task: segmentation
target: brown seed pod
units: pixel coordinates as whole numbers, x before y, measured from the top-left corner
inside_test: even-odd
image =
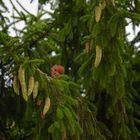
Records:
[[[100,6],[96,6],[95,9],[95,18],[96,22],[99,22],[101,17],[102,12],[102,8]]]
[[[14,91],[18,96],[19,94],[19,84],[17,76],[14,76],[13,79],[13,87]]]
[[[29,79],[28,88],[28,95],[29,97],[32,93],[34,88],[34,82],[35,84],[34,80],[34,77],[32,75]]]
[[[96,56],[95,60],[94,65],[96,68],[98,67],[101,61],[102,55],[102,48],[98,45],[96,45]]]
[[[46,97],[44,106],[43,110],[42,115],[45,115],[48,111],[50,107],[51,104],[50,99],[49,97]]]
[[[18,78],[20,82],[22,94],[25,101],[29,100],[28,99],[27,90],[25,79],[25,70],[22,65],[21,65],[18,72]]]
[[[36,98],[38,94],[39,82],[37,81],[35,81],[33,91],[33,99],[35,99]]]

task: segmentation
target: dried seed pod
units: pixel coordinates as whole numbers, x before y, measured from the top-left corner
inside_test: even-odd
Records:
[[[19,84],[17,76],[14,76],[13,79],[13,87],[14,91],[18,96],[19,94]]]
[[[102,8],[100,6],[96,6],[95,9],[95,18],[96,22],[99,22],[101,17],[102,12]]]
[[[95,60],[94,65],[96,68],[98,67],[101,61],[102,55],[102,48],[98,45],[96,45],[96,56]]]
[[[28,99],[27,90],[25,79],[25,70],[22,65],[21,65],[18,72],[18,77],[20,82],[22,94],[25,101],[29,100]]]
[[[45,115],[48,111],[50,107],[51,101],[50,103],[50,98],[48,97],[46,97],[44,106],[43,110],[42,115]]]
[[[28,96],[30,96],[33,91],[34,87],[34,82],[35,84],[34,79],[34,77],[32,75],[29,79],[28,88]]]
[[[38,94],[39,82],[37,81],[35,81],[33,91],[33,99],[35,99],[36,98]]]

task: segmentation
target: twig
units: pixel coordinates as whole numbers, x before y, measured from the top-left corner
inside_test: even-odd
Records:
[[[32,3],[34,1],[32,0],[29,2]]]
[[[32,15],[34,14],[32,14],[22,6],[20,2],[17,0],[16,1],[23,10],[30,15],[34,16]]]
[[[18,21],[14,21],[8,25],[8,27],[12,26],[12,25],[21,21],[22,20],[16,20]]]
[[[54,24],[53,23],[49,24],[48,26],[50,26],[48,30],[44,29],[45,32],[42,33],[40,36],[38,36],[38,38],[36,40],[32,40],[30,46],[34,46],[37,42],[39,42],[40,39],[44,38],[47,35],[49,34],[49,31],[50,29],[53,28]],[[46,26],[47,26],[47,25]]]
[[[46,77],[48,81],[52,80],[52,78],[42,71],[38,68],[37,69],[38,72]]]
[[[13,23],[14,28],[16,28],[16,24],[15,19],[16,18],[13,18]],[[18,35],[17,30],[15,30],[15,33],[17,37]],[[12,11],[13,17],[14,17],[14,9]],[[12,25],[12,24],[11,23],[11,25]]]
[[[18,14],[20,16],[21,16],[20,12],[19,12],[13,3],[12,0],[10,0],[11,3],[13,7]]]

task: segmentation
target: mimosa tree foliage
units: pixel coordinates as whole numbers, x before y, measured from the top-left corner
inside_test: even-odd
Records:
[[[0,8],[1,12],[0,16],[1,20],[0,27],[1,30],[0,35],[0,78],[0,138],[7,140],[20,140],[18,139],[31,140],[138,140],[140,135],[139,129],[140,117],[139,110],[140,112],[139,102],[140,98],[139,94],[140,78],[140,65],[139,48],[134,45],[139,41],[139,33],[131,43],[127,38],[127,34],[125,29],[131,22],[135,31],[135,26],[139,26],[140,18],[140,2],[137,0],[97,0],[58,0],[54,1],[40,0],[40,2],[37,15],[33,15],[28,11],[18,2],[24,12],[19,11],[11,0],[10,1],[14,10],[17,14],[12,16],[14,22],[10,23],[3,13],[7,8],[3,1]],[[55,65],[62,65],[65,69],[65,73],[55,77],[51,75],[51,68]],[[22,30],[16,28],[15,24],[22,21],[26,24]],[[52,12],[44,11],[43,4],[51,4]],[[10,35],[9,30],[12,25],[16,34],[14,37]],[[45,14],[49,14],[49,18],[44,18]]]

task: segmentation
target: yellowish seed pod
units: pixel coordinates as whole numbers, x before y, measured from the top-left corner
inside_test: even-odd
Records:
[[[112,3],[114,7],[115,5],[115,0],[112,0]]]
[[[37,81],[35,81],[33,91],[33,99],[35,99],[36,98],[38,94],[39,82]]]
[[[26,93],[22,93],[23,99],[26,101],[28,101],[28,97],[27,93],[25,94]]]
[[[99,4],[99,6],[100,6],[102,10],[106,7],[106,1],[105,0],[101,0]]]
[[[98,45],[96,45],[96,55],[94,65],[96,68],[98,67],[101,61],[102,55],[102,48]]]
[[[14,76],[13,79],[13,87],[14,91],[18,96],[19,94],[19,85],[18,81],[17,76]]]
[[[50,107],[51,104],[50,99],[49,97],[46,97],[44,106],[43,111],[43,113],[41,114],[45,115],[48,111]]]
[[[28,95],[29,97],[32,93],[34,88],[34,82],[35,84],[34,80],[34,77],[32,75],[29,79],[28,88]]]
[[[18,72],[18,77],[20,82],[22,94],[25,101],[29,100],[28,99],[27,90],[25,79],[25,70],[22,65],[21,65]]]
[[[96,6],[95,9],[95,18],[96,22],[99,22],[101,17],[102,12],[102,8],[100,6]]]

